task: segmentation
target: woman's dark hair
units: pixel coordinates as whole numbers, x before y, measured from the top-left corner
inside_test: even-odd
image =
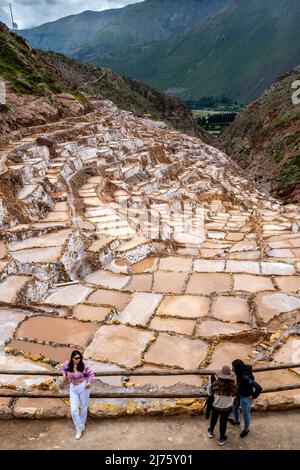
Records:
[[[77,370],[81,372],[83,372],[84,368],[83,357],[80,351],[76,350],[74,350],[71,355],[70,362],[69,360],[68,370],[71,372],[73,372],[74,367],[73,358],[76,356],[80,356],[80,360],[77,366]]]
[[[245,365],[244,362],[238,359],[232,362],[232,366],[234,371],[238,378],[239,377],[243,374],[243,373],[245,369]]]

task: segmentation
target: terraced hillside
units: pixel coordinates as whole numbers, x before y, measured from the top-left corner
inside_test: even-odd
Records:
[[[67,358],[73,348],[80,348],[96,371],[126,370],[217,368],[237,357],[248,360],[253,364],[297,361],[300,343],[300,211],[298,205],[284,205],[256,187],[226,155],[194,138],[172,130],[162,123],[140,118],[119,109],[110,101],[98,101],[92,113],[28,130],[22,137],[12,133],[1,145],[0,206],[0,355],[1,369],[50,371]],[[92,399],[89,413],[95,417],[148,413],[197,413],[204,407],[201,400],[149,400],[132,398],[113,400]],[[163,387],[197,392],[207,380],[196,377],[134,377],[128,372],[120,376],[96,381],[93,391],[114,391],[159,390]],[[61,399],[3,399],[0,404],[1,417],[62,417],[69,413],[67,403]],[[62,380],[39,376],[1,376],[1,391],[63,392]],[[255,404],[262,409],[295,406],[299,401],[299,392],[295,391],[264,395]],[[258,380],[264,386],[300,382],[298,370],[259,374]]]

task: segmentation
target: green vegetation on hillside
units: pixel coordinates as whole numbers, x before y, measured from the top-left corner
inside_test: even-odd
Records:
[[[232,0],[148,0],[128,6],[122,10],[121,14],[79,49],[75,56],[85,62],[90,62],[100,66],[105,65],[100,62],[95,63],[93,58],[102,54],[112,56],[116,53],[122,55],[122,51],[131,46],[140,45],[172,37],[182,32],[191,26],[196,22],[220,10]]]
[[[10,110],[12,110],[10,105],[7,103],[1,103],[0,106],[0,112],[2,112],[6,114],[10,112],[12,111]]]
[[[113,101],[119,108],[133,112],[139,115],[146,115],[152,119],[157,120],[162,120],[179,130],[197,135],[207,141],[209,138],[201,129],[193,118],[192,113],[177,97],[169,96],[147,85],[130,78],[121,76],[108,69],[98,68],[88,64],[82,64],[78,61],[69,58],[61,54],[50,52],[39,52],[41,57],[49,66],[54,67],[59,74],[72,88],[103,99],[107,99]]]
[[[280,188],[284,188],[288,186],[293,185],[297,183],[300,183],[300,154],[289,159],[289,160],[280,173],[277,178],[278,184]]]
[[[18,119],[18,103],[23,101],[16,96],[9,98],[12,93],[23,95],[37,95],[46,99],[40,101],[42,110],[44,104],[52,106],[54,112],[56,106],[60,106],[60,100],[69,99],[65,96],[54,98],[64,92],[72,94],[74,98],[87,105],[84,109],[92,109],[91,101],[97,99],[108,99],[114,102],[119,108],[131,111],[141,116],[164,121],[179,130],[206,138],[206,134],[197,125],[190,110],[176,97],[171,97],[135,80],[117,75],[110,70],[86,65],[57,53],[37,51],[33,50],[22,37],[10,32],[4,24],[0,23],[0,75],[6,82],[7,95],[9,104],[1,107],[0,111],[7,119],[1,121],[2,127],[8,119],[16,127],[21,125]],[[35,101],[34,96],[27,98],[26,102],[31,103]],[[22,116],[23,122],[26,122],[26,108]],[[57,109],[57,116],[65,111]],[[34,123],[34,115],[28,120]],[[46,119],[44,115],[40,120]]]
[[[193,110],[204,109],[208,109],[218,111],[232,111],[234,112],[242,110],[243,105],[224,96],[220,98],[216,97],[209,96],[211,97],[204,97],[198,100],[187,100],[183,102]]]
[[[18,93],[32,93],[42,95],[48,92],[59,93],[68,89],[49,68],[45,67],[29,50],[24,41],[15,34],[11,33],[8,40],[8,36],[4,31],[0,29],[0,75],[10,83],[12,90]]]
[[[269,184],[274,195],[282,197],[286,201],[300,201],[300,106],[292,103],[292,84],[300,78],[300,66],[293,71],[284,75],[256,101],[240,113],[229,128],[219,138],[220,147],[232,157],[258,181]]]
[[[122,9],[115,9],[98,12],[94,11],[86,11],[77,15],[73,15],[27,30],[21,30],[17,33],[26,38],[34,48],[39,49],[68,53],[73,51],[92,38],[96,34],[103,29],[121,13]]]
[[[220,135],[234,120],[237,114],[233,112],[222,113],[214,112],[209,112],[205,113],[203,110],[201,117],[200,115],[197,119],[198,124],[204,129],[211,134],[216,135]]]
[[[49,50],[71,54],[76,52],[78,48],[82,48],[78,56],[85,54],[89,55],[103,53],[109,53],[113,51],[123,49],[129,46],[162,39],[178,34],[199,20],[219,10],[233,0],[183,0],[147,0],[117,9],[112,9],[99,12],[95,11],[86,11],[77,15],[73,15],[27,30],[22,30],[18,33],[28,39],[33,47],[45,50]]]
[[[86,48],[78,53],[80,60],[89,61],[97,65],[109,67],[119,73],[134,77],[162,90],[178,94],[182,99],[195,101],[204,97],[218,98],[224,96],[240,103],[248,103],[255,99],[283,73],[289,71],[299,63],[300,49],[300,30],[299,26],[300,10],[300,0],[234,0],[228,6],[194,25],[179,35],[144,45],[133,45],[125,50],[102,53],[101,47],[93,49]]]

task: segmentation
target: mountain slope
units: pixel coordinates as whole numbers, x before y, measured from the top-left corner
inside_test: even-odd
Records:
[[[121,73],[134,77],[160,89],[177,92],[182,98],[196,100],[205,96],[219,97],[223,96],[246,103],[258,97],[278,76],[299,64],[300,48],[300,2],[296,0],[250,0],[235,0],[226,7],[214,15],[196,24],[182,34],[156,43],[133,47],[121,53],[87,55],[77,55],[81,60],[88,59],[97,65],[108,66]]]
[[[184,0],[147,0],[143,2],[127,6],[118,17],[97,34],[76,53],[76,57],[87,62],[94,62],[93,57],[103,53],[107,53],[111,54],[127,48],[132,45],[141,44],[167,38],[177,34],[183,31],[200,19],[202,19],[216,12],[229,3],[232,0]]]
[[[50,50],[67,53],[77,48],[92,37],[98,32],[105,27],[120,14],[122,9],[112,9],[101,12],[91,11],[86,11],[80,14],[68,16],[55,21],[44,24],[35,28],[24,30],[19,30],[18,33],[27,39],[33,47],[37,49]]]
[[[45,50],[50,50],[67,53],[71,53],[82,47],[77,56],[85,61],[84,56],[91,57],[95,54],[112,52],[114,50],[118,51],[132,45],[163,39],[180,33],[200,19],[216,12],[232,0],[180,0],[146,0],[140,3],[129,5],[123,8],[103,11],[102,12],[88,11],[60,19],[29,30],[20,30],[19,34],[28,39],[33,47]]]
[[[76,116],[92,110],[94,99],[109,99],[116,103],[120,108],[128,110],[140,115],[149,115],[155,119],[164,120],[175,127],[193,135],[205,135],[196,124],[189,109],[182,104],[179,99],[170,97],[134,80],[122,77],[106,69],[98,69],[89,65],[85,65],[56,53],[43,53],[32,49],[23,38],[9,31],[5,25],[0,22],[0,85],[3,77],[6,89],[7,102],[0,106],[0,135],[6,134],[14,129],[56,121],[63,117]]]
[[[300,201],[300,104],[292,104],[292,85],[295,81],[300,80],[300,66],[280,79],[256,101],[238,115],[232,124],[219,139],[220,147],[239,163],[252,176],[258,181],[267,185],[275,195],[290,201]]]
[[[69,58],[61,54],[50,52],[39,52],[40,56],[47,64],[55,69],[63,79],[67,83],[75,89],[86,93],[90,96],[113,101],[119,108],[133,112],[138,115],[147,115],[155,120],[163,120],[173,127],[193,135],[199,135],[205,142],[210,142],[210,136],[198,126],[193,118],[191,111],[186,107],[182,103],[177,97],[172,97],[158,91],[145,84],[130,78],[121,76],[106,68],[97,68],[88,64],[82,64],[78,61]]]

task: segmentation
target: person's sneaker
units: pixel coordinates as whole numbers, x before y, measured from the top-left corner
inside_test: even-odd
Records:
[[[79,440],[81,438],[82,434],[82,430],[76,432],[76,437],[75,435],[76,440]]]
[[[208,430],[208,436],[210,439],[214,438],[214,434],[209,428]]]
[[[241,434],[240,435],[241,439],[242,438],[246,437],[249,433],[249,430],[245,431],[247,430],[243,430]]]
[[[220,440],[218,443],[218,445],[223,446],[225,443],[226,445],[227,439],[226,435],[225,437],[224,437],[221,439]]]
[[[228,421],[228,422],[234,426],[239,426],[240,424],[240,422],[236,422],[233,418],[229,418]]]

